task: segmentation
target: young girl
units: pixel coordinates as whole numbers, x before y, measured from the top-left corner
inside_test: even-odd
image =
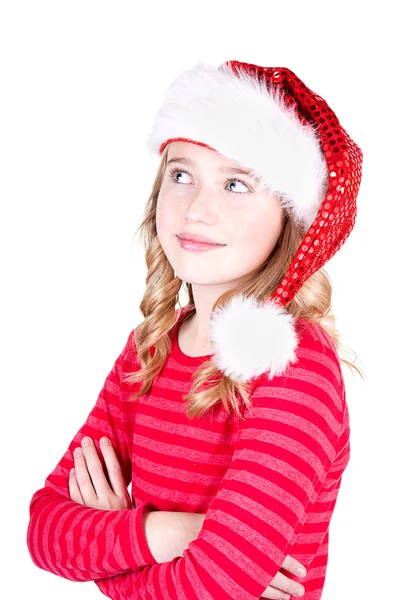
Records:
[[[162,157],[142,223],[148,269],[147,286],[140,307],[145,319],[130,333],[85,423],[76,433],[63,457],[31,500],[27,544],[36,566],[73,581],[94,581],[105,596],[115,599],[246,599],[303,597],[308,600],[320,600],[326,575],[330,523],[344,471],[350,459],[350,431],[341,361],[358,369],[338,354],[341,345],[330,308],[331,286],[323,266],[343,244],[354,225],[363,154],[337,120],[335,113],[288,68],[266,68],[231,60],[217,68],[201,63],[180,74],[170,87],[154,121],[147,148]],[[187,305],[176,308],[183,281],[189,296]]]

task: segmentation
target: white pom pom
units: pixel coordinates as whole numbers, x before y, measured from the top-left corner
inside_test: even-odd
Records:
[[[244,382],[267,372],[270,380],[276,375],[283,374],[288,364],[297,361],[295,351],[299,341],[295,328],[295,320],[283,307],[270,300],[261,304],[252,297],[237,295],[230,299],[226,306],[217,308],[211,313],[210,322],[210,340],[213,350],[213,360],[217,367],[227,376],[234,380]]]

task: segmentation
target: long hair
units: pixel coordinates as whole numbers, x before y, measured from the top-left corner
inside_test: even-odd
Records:
[[[129,398],[134,401],[149,391],[153,380],[161,370],[171,350],[170,330],[176,324],[176,309],[182,284],[188,295],[187,313],[183,318],[182,323],[191,317],[195,311],[195,307],[191,284],[183,281],[174,275],[174,271],[163,250],[156,232],[156,210],[158,197],[164,176],[167,162],[167,145],[160,161],[151,193],[147,201],[142,222],[135,234],[140,230],[140,238],[144,246],[147,269],[146,286],[140,306],[144,319],[135,329],[134,340],[137,361],[141,366],[140,370],[124,375],[124,381],[131,383],[142,381],[142,386]],[[212,309],[224,306],[232,296],[239,294],[250,295],[260,302],[265,302],[280,283],[305,234],[304,228],[296,223],[290,209],[284,208],[284,225],[280,236],[274,248],[263,264],[253,271],[234,288],[223,293],[215,302]],[[191,391],[183,397],[186,401],[186,414],[190,418],[201,416],[221,400],[228,415],[234,410],[240,418],[240,397],[245,407],[251,406],[248,384],[232,380],[221,372],[210,359],[203,362],[193,374]],[[340,361],[364,377],[362,370],[343,356],[349,349],[343,346],[331,307],[332,286],[328,274],[321,268],[306,281],[293,299],[285,308],[296,319],[301,318],[319,323],[334,342]],[[154,352],[149,351],[154,345]]]

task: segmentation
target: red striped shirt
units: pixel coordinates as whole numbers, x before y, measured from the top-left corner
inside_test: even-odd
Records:
[[[107,378],[96,403],[42,489],[36,491],[31,500],[27,542],[33,562],[39,567],[62,577],[77,581],[93,580],[105,596],[117,600],[153,599],[173,600],[190,599],[257,600],[278,572],[288,553],[307,567],[307,577],[301,578],[282,572],[305,587],[304,600],[320,600],[325,579],[328,557],[329,526],[344,471],[350,459],[349,416],[341,367],[333,342],[319,325],[300,319],[295,322],[299,340],[297,351],[298,361],[288,367],[286,374],[273,379],[261,378],[252,396],[252,408],[240,422],[235,414],[228,417],[221,403],[201,417],[190,420],[186,415],[182,396],[190,391],[192,374],[201,363],[211,357],[190,357],[181,352],[176,333],[186,311],[182,311],[181,318],[171,332],[172,350],[162,370],[154,381],[150,392],[133,403],[127,397],[139,387],[120,382],[121,374],[139,370],[132,344],[133,330]],[[120,461],[127,486],[132,482],[132,496],[135,508],[122,511],[96,510],[70,500],[68,484],[69,472],[74,465],[73,452],[86,434],[93,438],[104,469],[99,440],[104,434],[111,439]],[[182,555],[158,565],[148,548],[142,524],[142,513],[153,510],[206,513],[200,534]]]

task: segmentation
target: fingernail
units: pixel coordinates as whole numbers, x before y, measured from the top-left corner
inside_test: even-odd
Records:
[[[84,437],[82,440],[82,445],[84,446],[88,446],[92,444],[91,438],[89,437]]]
[[[298,587],[295,591],[295,594],[298,596],[302,596],[303,594],[303,589],[299,588]]]
[[[82,451],[80,447],[77,447],[74,451],[75,458],[76,457],[80,457],[82,455]]]
[[[102,437],[104,438],[100,438],[102,439],[100,440],[103,445],[108,445],[109,443],[109,442],[108,438]]]
[[[305,576],[306,572],[307,571],[303,568],[299,567],[297,571],[296,572],[297,575],[300,576]]]

